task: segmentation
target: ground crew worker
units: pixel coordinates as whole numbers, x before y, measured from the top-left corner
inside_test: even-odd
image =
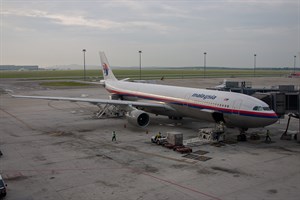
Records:
[[[224,132],[224,122],[222,121],[220,121],[219,125],[218,129],[219,127],[219,131]]]
[[[112,133],[112,141],[116,141],[116,134],[114,130]]]
[[[158,133],[158,138],[161,138],[161,132]]]
[[[265,141],[266,143],[270,143],[271,142],[270,133],[268,129],[267,130]]]
[[[155,137],[155,141],[157,141],[160,137],[161,139],[161,133],[159,132]]]

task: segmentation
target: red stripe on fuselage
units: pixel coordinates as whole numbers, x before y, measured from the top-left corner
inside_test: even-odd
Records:
[[[195,107],[203,109],[207,109],[219,111],[228,113],[245,115],[252,116],[272,118],[276,118],[279,117],[275,114],[277,113],[266,113],[256,112],[244,110],[240,110],[225,108],[216,107],[212,106],[209,106],[201,104],[191,103],[186,101],[174,100],[173,100],[169,97],[155,97],[159,95],[151,96],[151,94],[143,95],[145,94],[137,94],[133,92],[132,93],[128,92],[124,92],[115,90],[107,89],[110,93],[118,94],[119,95],[125,95],[132,96],[145,99],[149,99],[163,102],[168,103],[187,105],[190,107]]]

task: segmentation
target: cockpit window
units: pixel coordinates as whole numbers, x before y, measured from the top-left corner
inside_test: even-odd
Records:
[[[268,111],[272,110],[268,107],[263,107],[263,110]]]
[[[255,106],[253,109],[253,110],[258,111],[262,111],[263,109],[263,107],[261,106]]]
[[[271,109],[269,107],[255,106],[253,109],[253,110],[258,111],[268,111]]]

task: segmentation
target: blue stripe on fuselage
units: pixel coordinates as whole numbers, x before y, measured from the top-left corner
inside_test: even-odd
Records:
[[[150,100],[161,101],[167,103],[181,106],[185,106],[198,109],[208,109],[219,112],[229,114],[235,114],[243,116],[255,117],[260,118],[278,118],[277,116],[273,116],[263,115],[263,113],[257,114],[253,113],[249,113],[249,111],[242,111],[230,109],[218,108],[217,107],[201,105],[197,104],[197,105],[186,102],[182,102],[171,100],[166,99],[162,97],[160,98],[153,97],[144,95],[139,95],[127,93],[120,92],[116,92],[124,96],[133,97],[135,97],[146,100]]]

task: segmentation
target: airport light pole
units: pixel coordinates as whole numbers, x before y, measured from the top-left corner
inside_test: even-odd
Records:
[[[140,74],[140,81],[141,79],[141,61],[142,63],[141,58],[142,51],[140,50],[138,51],[139,55],[139,62],[140,72],[139,76]]]
[[[294,72],[295,74],[296,62],[296,55],[294,55]]]
[[[85,61],[85,55],[86,49],[81,50],[83,51],[83,58],[84,64],[83,62],[84,68],[84,82],[86,79],[86,74]]]
[[[206,57],[207,53],[205,51],[204,53],[204,79],[206,76]]]
[[[258,55],[254,54],[254,78],[256,75],[256,56]]]

